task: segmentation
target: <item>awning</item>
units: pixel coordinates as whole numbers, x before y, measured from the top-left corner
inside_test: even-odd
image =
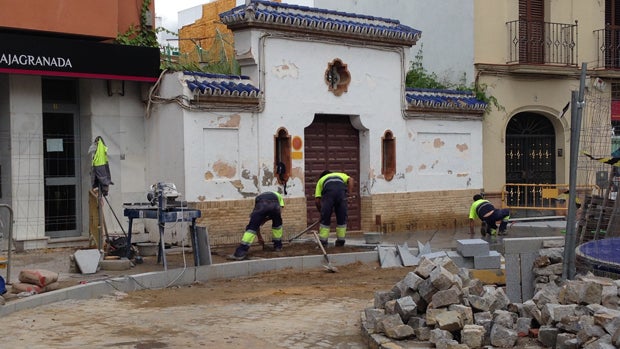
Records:
[[[111,44],[74,39],[16,34],[0,33],[0,73],[54,76],[82,78],[156,82],[160,72],[160,53],[158,48],[132,46],[115,44]]]

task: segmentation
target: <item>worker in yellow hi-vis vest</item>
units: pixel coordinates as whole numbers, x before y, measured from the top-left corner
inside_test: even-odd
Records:
[[[91,184],[93,189],[98,188],[101,192],[102,195],[107,196],[110,185],[114,184],[111,180],[111,175],[109,167],[107,152],[108,148],[101,137],[97,136],[89,149],[89,153],[92,153]]]
[[[234,260],[242,260],[246,259],[250,247],[256,237],[259,236],[259,242],[264,243],[260,234],[260,226],[270,220],[272,221],[272,238],[274,251],[278,252],[282,250],[283,222],[281,213],[284,206],[284,199],[280,193],[273,191],[262,193],[255,198],[255,206],[250,216],[250,220],[243,235],[240,243],[233,254],[228,256],[227,259]]]
[[[332,212],[335,212],[337,225],[336,228],[336,237],[335,246],[339,247],[345,245],[345,240],[347,228],[347,215],[348,193],[354,191],[354,179],[345,173],[333,172],[326,170],[320,176],[316,186],[315,195],[315,204],[321,215],[319,231],[319,238],[323,246],[327,247],[330,230]]]

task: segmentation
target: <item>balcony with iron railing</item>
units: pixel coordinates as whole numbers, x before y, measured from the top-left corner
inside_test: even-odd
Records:
[[[616,26],[614,27],[608,26],[604,29],[594,30],[598,50],[597,51],[597,68],[612,69],[620,69],[620,27]]]
[[[538,21],[518,20],[506,22],[509,42],[509,51],[507,64],[525,64],[542,65],[573,66],[577,66],[577,38],[578,34],[577,29],[577,21],[573,24],[555,23]]]

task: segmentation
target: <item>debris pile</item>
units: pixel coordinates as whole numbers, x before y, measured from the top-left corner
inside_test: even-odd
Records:
[[[591,274],[579,276],[576,280],[565,281],[559,285],[553,282],[540,287],[533,298],[522,303],[511,303],[503,288],[492,285],[484,285],[479,279],[471,278],[468,269],[459,267],[448,257],[430,259],[422,256],[418,265],[390,290],[375,292],[374,306],[365,309],[362,315],[362,329],[376,345],[371,347],[402,347],[397,344],[412,341],[427,341],[439,348],[478,348],[490,345],[494,347],[511,348],[531,344],[554,348],[609,348],[620,347],[620,300],[619,296],[620,280],[597,277]]]

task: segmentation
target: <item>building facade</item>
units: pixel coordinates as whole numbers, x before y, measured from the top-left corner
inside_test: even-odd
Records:
[[[95,137],[101,136],[107,145],[114,184],[110,191],[109,200],[116,210],[134,192],[144,193],[144,175],[134,176],[144,169],[143,161],[145,157],[143,123],[147,90],[159,77],[159,49],[112,44],[118,35],[141,23],[142,16],[153,18],[153,5],[144,9],[142,1],[38,1],[18,2],[2,0],[0,6],[0,39],[2,44],[0,54],[0,202],[11,206],[14,212],[13,235],[18,247],[27,249],[51,246],[60,241],[89,239],[89,200],[91,157],[87,152]],[[113,220],[109,220],[110,230],[121,230]]]
[[[317,177],[324,170],[343,171],[353,176],[358,184],[355,193],[350,193],[349,229],[354,231],[435,229],[461,226],[467,222],[467,211],[472,197],[482,186],[482,116],[487,106],[469,93],[454,91],[407,90],[403,81],[410,62],[409,50],[420,38],[421,32],[392,19],[287,4],[253,1],[221,14],[220,19],[233,32],[237,61],[241,64],[242,76],[223,76],[190,72],[165,74],[154,93],[156,98],[146,120],[147,182],[173,181],[191,204],[202,210],[201,224],[207,226],[213,243],[232,243],[238,240],[257,194],[267,190],[283,191],[286,183],[285,233],[292,234],[301,230],[318,217],[313,198]],[[282,177],[274,173],[278,162],[285,163],[287,171]]]
[[[567,104],[571,99],[571,92],[579,90],[582,63],[586,63],[587,73],[585,84],[586,97],[595,94],[601,97],[597,102],[606,115],[599,124],[594,136],[601,138],[602,149],[587,149],[599,156],[609,156],[610,148],[611,122],[617,93],[618,65],[617,52],[618,29],[616,21],[620,10],[620,2],[613,0],[599,1],[495,0],[475,0],[475,60],[476,78],[479,84],[488,87],[487,92],[497,98],[503,109],[494,109],[484,117],[484,188],[491,195],[499,197],[501,192],[506,190],[506,184],[568,183],[570,166],[570,147],[571,111]],[[592,116],[584,110],[584,124],[592,124]]]

